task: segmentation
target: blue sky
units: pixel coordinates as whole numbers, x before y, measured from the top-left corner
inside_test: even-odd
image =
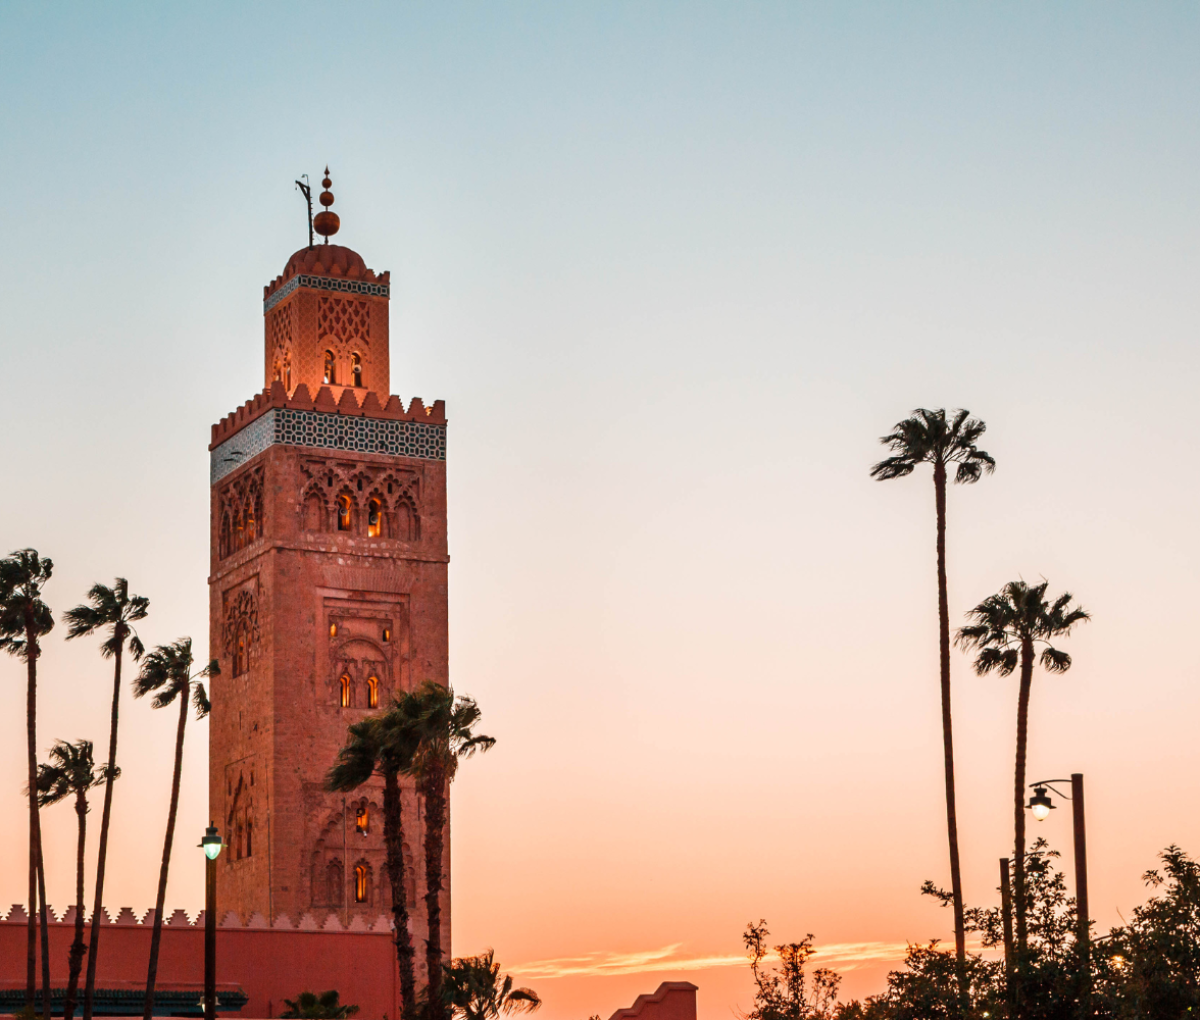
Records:
[[[331,165],[344,242],[392,277],[392,392],[447,400],[451,423],[452,666],[458,686],[478,696],[501,744],[466,770],[456,793],[456,951],[494,945],[505,963],[684,944],[693,955],[735,952],[747,917],[837,943],[946,935],[945,917],[914,894],[924,877],[946,881],[940,808],[929,480],[877,485],[866,478],[882,433],[913,406],[966,406],[986,419],[997,475],[951,497],[951,602],[956,615],[1017,574],[1073,589],[1097,618],[1075,641],[1077,669],[1037,687],[1032,755],[1043,771],[1090,775],[1096,916],[1105,925],[1142,896],[1137,877],[1170,840],[1200,851],[1200,826],[1170,805],[1194,802],[1196,503],[1192,434],[1196,376],[1198,9],[1188,4],[445,4],[5,5],[0,120],[6,239],[0,250],[10,500],[0,501],[4,548],[33,544],[60,564],[50,601],[66,609],[95,581],[121,573],[155,602],[147,640],[206,633],[208,426],[261,388],[261,288],[306,239],[295,176]],[[955,658],[968,897],[986,902],[1008,840],[1013,689],[976,678]],[[131,702],[118,905],[150,903],[141,866],[155,859],[170,725]],[[93,650],[56,644],[47,652],[45,737],[101,734],[105,684]],[[613,1010],[656,977],[553,993],[550,1019]],[[203,738],[191,747],[184,825],[205,824]],[[0,769],[21,768],[20,717],[0,728]],[[702,1007],[722,1016],[740,987],[708,976]],[[179,864],[170,898],[198,905],[199,871]],[[20,877],[0,886],[0,903],[21,899]],[[1148,805],[1135,832],[1126,824],[1132,803]],[[20,804],[15,782],[0,797],[11,815]],[[761,867],[744,867],[750,833]]]

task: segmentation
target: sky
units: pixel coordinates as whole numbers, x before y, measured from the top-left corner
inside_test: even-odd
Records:
[[[1034,676],[1029,778],[1086,774],[1092,913],[1103,931],[1146,897],[1140,877],[1168,843],[1200,854],[1197,656],[1198,489],[1192,446],[1197,383],[1200,9],[1185,3],[693,3],[9,4],[0,7],[0,148],[7,240],[0,247],[7,499],[0,500],[0,552],[32,545],[56,562],[46,598],[60,614],[97,582],[123,575],[153,606],[140,632],[149,645],[207,632],[208,427],[262,387],[261,289],[307,239],[295,177],[331,166],[344,242],[392,277],[392,393],[448,401],[451,672],[455,687],[478,698],[497,748],[465,765],[453,789],[453,952],[486,949],[545,999],[545,1020],[605,1017],[667,979],[697,983],[701,1020],[724,1020],[752,1003],[740,932],[761,917],[781,942],[811,933],[850,996],[877,992],[909,941],[952,938],[948,912],[918,893],[925,878],[948,885],[937,674],[933,493],[928,472],[881,485],[868,477],[883,434],[914,407],[964,407],[984,419],[996,474],[948,494],[951,620],[1015,577],[1073,592],[1094,618],[1064,642],[1075,663],[1065,676]],[[961,843],[967,903],[996,904],[997,859],[1010,853],[1016,681],[975,675],[959,651],[952,659]],[[108,889],[112,906],[152,906],[169,786],[172,721],[126,695]],[[105,736],[110,675],[93,642],[63,642],[61,628],[46,640],[38,740]],[[23,666],[0,661],[0,808],[11,821],[0,859],[0,904],[24,900]],[[46,811],[50,902],[71,900],[74,818],[67,807]],[[187,737],[180,834],[207,824],[205,724]],[[167,905],[201,908],[199,854],[180,835]],[[1070,812],[1060,809],[1035,830],[1069,852]]]

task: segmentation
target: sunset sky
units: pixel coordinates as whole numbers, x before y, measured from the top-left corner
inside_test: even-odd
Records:
[[[1182,3],[693,3],[8,4],[0,8],[0,172],[5,196],[0,264],[6,462],[0,554],[28,544],[56,561],[47,598],[58,614],[118,574],[152,601],[146,644],[207,634],[209,426],[262,387],[262,287],[307,240],[296,176],[331,168],[344,242],[392,277],[392,393],[448,401],[451,673],[455,687],[478,698],[496,750],[465,765],[453,793],[453,951],[485,949],[545,997],[544,1020],[602,1019],[666,979],[697,983],[701,1020],[724,1020],[752,1003],[740,932],[762,916],[781,941],[812,933],[851,996],[876,992],[910,940],[952,939],[948,913],[917,892],[924,878],[948,885],[936,655],[933,495],[929,472],[881,485],[867,476],[883,434],[913,407],[965,407],[986,420],[995,475],[948,494],[951,620],[1014,577],[1072,591],[1095,618],[1065,642],[1076,663],[1064,677],[1034,676],[1029,777],[1087,775],[1092,914],[1103,931],[1146,896],[1140,876],[1170,842],[1200,855],[1200,666],[1197,659],[1200,475],[1195,468],[1200,306],[1200,7]],[[964,883],[969,904],[994,905],[998,858],[1010,854],[1016,680],[974,676],[957,650],[953,662]],[[172,719],[126,699],[107,900],[143,912],[153,901],[169,787]],[[91,641],[63,643],[61,626],[45,642],[39,739],[105,739],[110,672]],[[0,852],[0,905],[25,899],[24,666],[0,660],[0,804],[10,832]],[[207,730],[190,732],[168,906],[201,909]],[[66,806],[46,811],[50,902],[72,899],[74,815]],[[1070,813],[1062,809],[1032,830],[1069,852]]]

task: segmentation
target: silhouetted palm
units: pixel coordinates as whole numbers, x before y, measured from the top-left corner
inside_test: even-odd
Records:
[[[140,672],[134,683],[134,695],[139,698],[153,691],[156,695],[151,705],[156,709],[167,707],[178,700],[180,711],[177,726],[172,787],[157,896],[148,970],[144,1011],[144,1020],[151,1020],[153,1009],[158,958],[168,873],[180,787],[184,739],[190,699],[199,720],[207,715],[211,707],[201,679],[219,674],[218,662],[214,660],[194,674],[191,638],[182,638],[171,644],[157,647],[145,655]]]
[[[77,818],[76,909],[74,940],[69,951],[69,974],[63,1014],[64,1020],[71,1020],[75,1008],[79,977],[85,952],[84,933],[84,920],[86,909],[84,902],[84,862],[86,839],[86,818],[89,810],[87,796],[89,790],[119,775],[119,768],[95,767],[92,741],[80,740],[73,744],[59,740],[49,751],[49,763],[39,765],[37,790],[40,807],[47,807],[73,795]]]
[[[441,899],[448,786],[455,776],[460,759],[491,748],[496,740],[473,732],[482,715],[474,699],[455,696],[452,689],[427,680],[417,691],[397,696],[396,703],[417,743],[412,763],[406,771],[415,778],[425,802],[424,866],[426,882],[426,911],[428,934],[426,946],[427,988],[427,1020],[445,1020],[445,1009],[440,988],[443,969],[443,955],[441,935]]]
[[[406,864],[403,854],[403,822],[398,775],[411,767],[417,739],[399,708],[394,705],[390,710],[349,726],[347,744],[340,750],[335,763],[327,775],[327,789],[347,793],[359,788],[375,775],[384,779],[384,833],[389,883],[391,887],[394,939],[401,984],[402,1020],[416,1020],[417,1012],[415,988],[414,953],[409,925],[409,907],[406,890]]]
[[[953,902],[957,964],[961,991],[965,995],[965,927],[956,813],[950,675],[950,633],[946,571],[946,489],[949,465],[956,465],[954,481],[958,483],[974,483],[985,473],[994,471],[994,459],[975,445],[987,427],[984,422],[970,417],[966,410],[957,410],[949,420],[945,410],[916,409],[881,440],[894,454],[872,466],[871,476],[880,481],[910,475],[918,464],[932,464],[935,490],[940,682],[944,756],[945,791]]]
[[[976,623],[959,629],[956,642],[963,648],[979,650],[973,667],[979,676],[994,671],[1005,677],[1020,667],[1014,795],[1014,896],[1017,927],[1018,968],[1027,950],[1025,859],[1025,784],[1029,698],[1034,664],[1038,660],[1049,673],[1062,673],[1071,667],[1071,656],[1049,644],[1052,639],[1069,634],[1074,625],[1089,619],[1089,614],[1080,607],[1071,608],[1072,595],[1066,592],[1051,603],[1046,600],[1047,581],[1033,587],[1020,580],[1007,583],[1000,592],[987,598],[966,615]]]
[[[40,922],[42,936],[43,1014],[50,1020],[50,981],[47,910],[39,812],[37,798],[31,794],[37,783],[36,737],[37,663],[40,653],[39,638],[50,631],[54,624],[52,613],[41,597],[42,589],[52,574],[53,565],[50,559],[41,557],[35,549],[23,549],[12,553],[0,562],[0,648],[25,660],[27,672],[27,791],[29,795],[29,895],[30,911],[27,936],[26,1007],[32,1011],[36,989],[36,924]]]
[[[527,988],[514,988],[511,975],[500,976],[500,965],[494,961],[494,951],[489,949],[477,956],[457,958],[444,966],[442,998],[447,1008],[452,1010],[457,1020],[496,1020],[501,1014],[531,1012],[539,1008],[542,1002],[536,992]]]
[[[118,722],[123,653],[127,642],[131,656],[136,662],[144,652],[143,645],[131,625],[147,616],[149,602],[147,598],[130,594],[125,578],[116,578],[112,589],[97,583],[88,593],[88,602],[65,612],[64,619],[68,625],[68,640],[106,631],[107,635],[100,647],[102,657],[114,659],[113,691],[111,704],[108,761],[115,768],[117,751]],[[84,1020],[92,1020],[93,1006],[104,891],[108,838],[111,815],[113,788],[110,780],[105,786],[99,838],[93,914],[91,920],[83,1015]],[[71,1020],[68,1013],[63,1020]]]

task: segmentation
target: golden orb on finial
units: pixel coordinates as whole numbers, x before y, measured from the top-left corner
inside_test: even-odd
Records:
[[[328,238],[340,230],[340,219],[336,213],[332,212],[329,208],[334,202],[334,195],[329,189],[332,183],[327,165],[322,183],[323,190],[319,196],[319,200],[324,209],[313,218],[313,227],[315,231],[325,237],[325,243],[328,243]]]

